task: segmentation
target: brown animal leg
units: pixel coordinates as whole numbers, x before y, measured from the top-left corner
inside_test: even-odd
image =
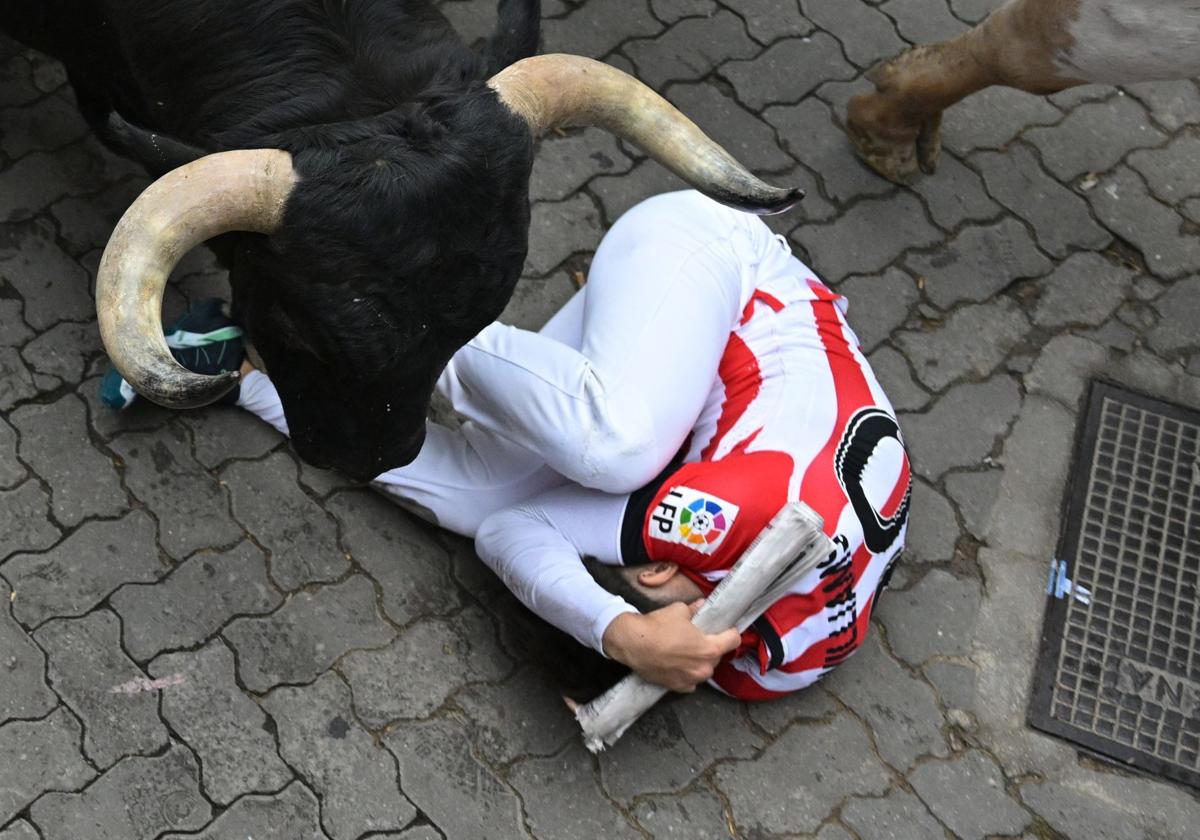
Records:
[[[940,151],[942,111],[961,99],[988,86],[999,84],[1046,95],[1084,82],[1061,76],[1054,59],[1072,43],[1068,28],[1081,0],[1012,0],[974,28],[953,39],[936,44],[915,47],[876,67],[866,77],[876,85],[876,91],[855,96],[848,106],[847,131],[859,155],[877,172],[894,181],[920,168],[927,173],[933,172]]]

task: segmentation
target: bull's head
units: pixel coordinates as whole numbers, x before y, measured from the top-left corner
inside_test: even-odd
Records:
[[[340,179],[321,169],[337,168],[337,157],[264,149],[215,153],[172,171],[150,186],[121,219],[104,254],[96,282],[101,337],[115,365],[140,394],[167,407],[194,407],[214,402],[236,384],[237,373],[206,377],[183,369],[170,354],[162,335],[161,306],[166,280],[179,258],[199,242],[232,230],[270,235],[244,238],[234,261],[235,310],[265,361],[280,392],[294,444],[302,458],[364,480],[413,460],[423,441],[425,416],[436,378],[454,351],[500,313],[520,273],[527,237],[528,140],[554,127],[596,124],[636,144],[689,183],[719,201],[753,212],[781,212],[801,199],[802,191],[773,188],[757,179],[657,94],[613,67],[574,56],[550,55],[520,60],[489,80],[491,90],[530,130],[515,143],[501,131],[501,149],[477,149],[490,194],[424,195],[420,189],[387,189],[389,212],[379,213],[371,186],[413,176],[386,155],[341,171]],[[433,148],[423,165],[451,166],[458,155]],[[460,167],[467,175],[482,168],[469,160]],[[516,161],[495,160],[490,154],[515,154]],[[345,258],[329,258],[336,248]]]

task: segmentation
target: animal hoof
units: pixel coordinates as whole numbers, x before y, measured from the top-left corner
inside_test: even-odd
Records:
[[[924,122],[916,142],[916,155],[919,166],[923,173],[930,175],[936,171],[941,149],[941,131],[942,117],[940,113],[935,117]]]
[[[876,172],[886,179],[897,182],[917,170],[918,165],[916,140],[918,132],[890,126],[879,115],[878,94],[860,94],[851,100],[847,116],[846,131],[859,157]]]

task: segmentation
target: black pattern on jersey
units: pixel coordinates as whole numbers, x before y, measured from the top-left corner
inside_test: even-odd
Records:
[[[903,444],[898,425],[893,417],[881,409],[871,406],[856,412],[847,424],[835,454],[835,473],[862,527],[866,546],[874,554],[883,553],[895,543],[907,519],[910,504],[911,488],[906,489],[904,499],[891,517],[881,516],[868,499],[862,485],[863,474],[870,458],[883,439],[892,438]]]

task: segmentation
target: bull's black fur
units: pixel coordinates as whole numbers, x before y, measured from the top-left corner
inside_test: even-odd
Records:
[[[300,180],[286,207],[283,226],[275,235],[231,234],[217,249],[230,268],[235,312],[265,360],[282,397],[294,444],[303,457],[365,479],[412,459],[424,436],[424,418],[434,381],[453,351],[500,313],[518,278],[526,251],[532,140],[525,124],[504,107],[484,81],[500,68],[537,51],[540,0],[500,0],[498,29],[478,53],[465,45],[429,0],[5,0],[0,6],[0,29],[64,61],[83,112],[103,140],[158,174],[206,153],[239,148],[281,148],[291,152]]]

